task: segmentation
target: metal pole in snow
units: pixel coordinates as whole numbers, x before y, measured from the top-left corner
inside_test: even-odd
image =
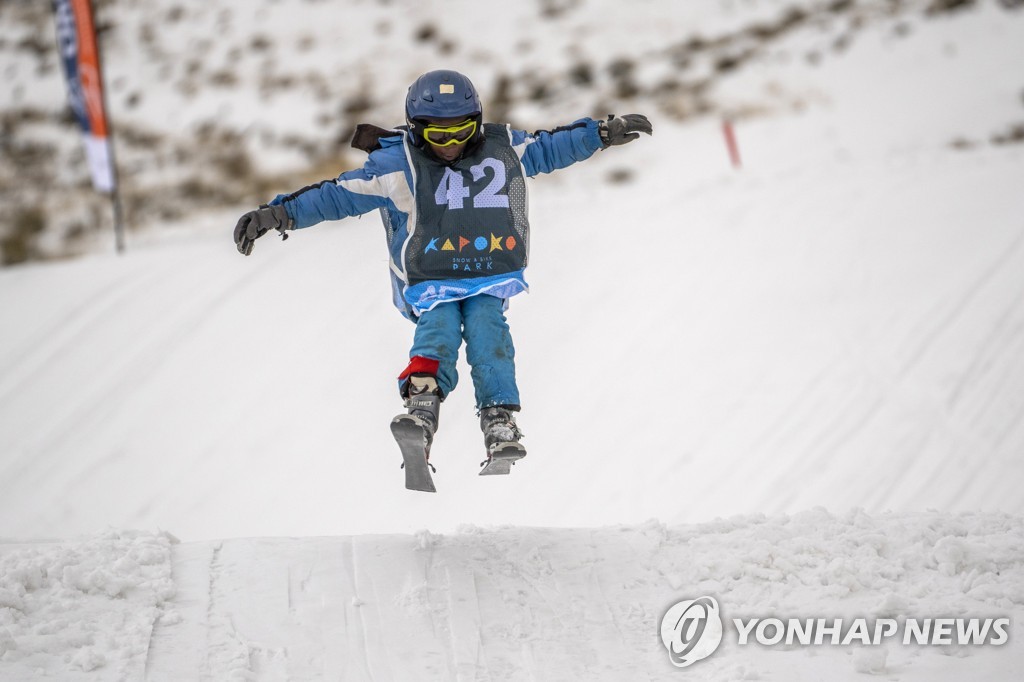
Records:
[[[118,169],[114,147],[114,141],[113,128],[110,124],[110,111],[105,87],[102,87],[103,101],[108,123],[108,141],[110,158],[111,172],[113,179],[113,184],[111,195],[115,235],[115,246],[117,254],[123,254],[125,250],[125,228],[121,197],[120,176]],[[101,84],[103,81],[103,71],[101,66],[100,71]]]
[[[113,180],[113,186],[111,192],[111,197],[115,236],[115,246],[117,254],[123,254],[125,250],[125,228],[120,189],[120,180],[114,147],[114,142],[109,103],[105,81],[105,74],[103,68],[103,55],[101,42],[95,32],[98,74],[100,82],[100,91],[102,95],[103,108],[107,124],[108,132],[107,138],[110,158],[110,170]]]
[[[736,136],[732,120],[728,116],[722,119],[722,128],[730,158],[732,165],[735,169],[741,168],[741,160]]]

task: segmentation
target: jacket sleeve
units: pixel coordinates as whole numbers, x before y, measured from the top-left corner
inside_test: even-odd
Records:
[[[604,147],[599,134],[599,122],[589,118],[582,118],[567,126],[557,128],[551,131],[539,131],[532,133],[516,130],[512,130],[512,143],[519,153],[528,176],[533,176],[567,167],[577,162],[585,160]]]
[[[323,181],[309,186],[290,194],[277,196],[270,204],[284,206],[296,230],[326,221],[361,215],[382,208],[392,206],[391,196],[394,192],[396,180],[405,180],[384,167],[372,156],[363,167],[343,173],[336,179]],[[397,175],[405,175],[399,171]]]

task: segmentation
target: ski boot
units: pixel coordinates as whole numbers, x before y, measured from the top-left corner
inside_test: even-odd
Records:
[[[435,378],[427,375],[412,375],[406,389],[406,400],[407,414],[399,414],[391,421],[391,430],[402,453],[407,489],[428,492],[436,492],[431,475],[431,471],[436,471],[429,461],[430,447],[439,422],[439,409],[442,398]]]
[[[493,406],[480,411],[480,425],[484,435],[487,458],[481,465],[480,475],[507,475],[515,462],[526,455],[526,450],[519,442],[523,435],[516,424],[512,408],[504,406]]]

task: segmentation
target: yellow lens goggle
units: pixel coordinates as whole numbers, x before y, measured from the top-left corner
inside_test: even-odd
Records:
[[[426,141],[435,146],[447,146],[465,143],[475,135],[477,128],[477,124],[475,120],[470,120],[451,126],[440,126],[430,125],[423,128],[423,136]]]

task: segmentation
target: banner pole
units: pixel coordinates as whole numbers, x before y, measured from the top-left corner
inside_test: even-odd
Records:
[[[115,249],[118,254],[123,254],[125,250],[125,229],[122,202],[120,192],[120,180],[115,151],[114,132],[106,85],[102,44],[99,34],[94,30],[97,65],[99,75],[100,87],[107,132],[107,140],[113,185],[111,193],[112,213],[114,222],[115,242]],[[90,6],[90,13],[93,24],[95,26],[95,15],[94,8]]]
[[[107,117],[108,133],[107,140],[109,148],[111,171],[113,179],[113,185],[111,193],[112,211],[114,221],[115,241],[115,246],[117,254],[123,254],[125,250],[125,228],[123,210],[120,191],[120,180],[115,151],[114,136],[114,127],[111,120],[110,111],[107,100],[105,87],[103,91],[104,107]],[[100,71],[103,80],[102,67]]]

